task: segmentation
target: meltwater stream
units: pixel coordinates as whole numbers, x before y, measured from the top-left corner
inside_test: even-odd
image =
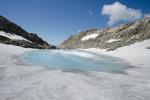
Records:
[[[25,62],[32,65],[36,65],[46,67],[50,69],[53,69],[65,71],[97,71],[106,72],[115,73],[119,73],[119,74],[124,72],[125,70],[126,69],[130,67],[130,65],[129,65],[121,60],[121,59],[108,56],[95,54],[78,50],[36,50],[24,54],[22,57],[24,61]]]

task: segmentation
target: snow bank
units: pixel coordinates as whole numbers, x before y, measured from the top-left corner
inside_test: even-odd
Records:
[[[8,64],[12,64],[10,62],[14,61],[15,59],[11,57],[15,57],[24,53],[28,51],[33,50],[28,48],[29,49],[27,49],[16,46],[10,45],[8,45],[0,43],[0,65],[5,64],[3,65]]]
[[[144,41],[133,44],[132,45],[119,48],[116,50],[112,51],[108,51],[103,49],[104,50],[100,49],[93,48],[87,49],[83,49],[86,51],[97,53],[100,53],[116,57],[119,57],[126,60],[127,61],[136,66],[142,66],[146,67],[145,66],[149,67],[150,65],[150,49],[147,49],[145,48],[150,46],[150,40],[146,40]]]
[[[20,36],[13,34],[15,35],[9,34],[11,33],[6,33],[2,31],[0,31],[0,35],[8,38],[14,40],[23,40],[30,41]]]
[[[86,41],[87,40],[96,38],[99,34],[97,33],[93,33],[95,34],[91,34],[86,36],[81,39],[81,41]]]
[[[121,39],[111,39],[107,41],[105,41],[109,43],[119,41]]]

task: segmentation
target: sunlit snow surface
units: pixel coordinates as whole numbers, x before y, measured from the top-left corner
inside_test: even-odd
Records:
[[[124,47],[117,50],[111,53],[113,56],[118,54],[118,57],[124,58],[128,61],[135,65],[139,65],[138,67],[132,68],[127,69],[128,74],[115,74],[106,72],[94,71],[89,71],[86,73],[76,73],[68,71],[55,70],[51,70],[47,67],[33,66],[26,65],[21,63],[17,56],[19,56],[27,51],[30,51],[30,49],[26,49],[15,46],[7,45],[0,43],[0,100],[149,100],[150,96],[150,71],[149,60],[150,58],[149,53],[150,53],[149,49],[145,49],[145,46],[148,46],[150,41],[143,41],[143,42]],[[104,54],[106,54],[100,50],[93,49],[92,51]],[[93,56],[86,55],[89,59]],[[125,52],[129,50],[131,52]],[[138,53],[141,51],[143,53]]]
[[[119,73],[123,73],[124,70],[130,67],[131,66],[121,60],[120,59],[108,56],[100,55],[95,54],[79,50],[38,50],[36,51],[29,52],[23,55],[23,60],[29,64],[34,65],[39,65],[44,66],[48,68],[53,69],[65,71],[78,71],[76,72],[85,71],[100,71],[104,72]]]

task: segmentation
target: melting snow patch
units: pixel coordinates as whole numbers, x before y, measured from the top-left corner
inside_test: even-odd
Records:
[[[111,43],[112,42],[119,41],[121,39],[111,39],[105,42]]]
[[[81,41],[86,41],[87,40],[96,38],[99,34],[95,33],[96,34],[91,34],[86,36],[81,39]]]

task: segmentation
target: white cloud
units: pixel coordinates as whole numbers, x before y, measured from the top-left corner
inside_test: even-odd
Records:
[[[94,14],[92,10],[90,8],[88,11],[90,15],[93,15]]]
[[[119,22],[120,21],[133,21],[140,18],[142,15],[141,11],[139,10],[134,9],[130,8],[129,8],[125,5],[122,4],[118,2],[115,2],[115,3],[107,5],[104,5],[102,9],[102,15],[106,15],[110,17],[109,18],[108,25],[112,25]]]
[[[146,14],[145,13],[144,18],[150,18],[150,13]]]

